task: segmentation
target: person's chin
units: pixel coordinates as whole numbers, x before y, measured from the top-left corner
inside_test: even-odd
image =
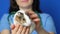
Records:
[[[29,6],[22,6],[22,8],[27,8]]]
[[[19,7],[25,8],[29,7],[29,5],[22,5]]]

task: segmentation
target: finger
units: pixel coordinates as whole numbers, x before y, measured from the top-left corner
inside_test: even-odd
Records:
[[[19,28],[19,24],[16,24],[15,27],[14,31],[17,32]]]
[[[26,14],[29,15],[35,14],[35,12],[31,11],[26,11]]]
[[[35,19],[33,19],[33,21],[38,22],[41,20],[38,18]]]
[[[38,18],[34,19],[33,18],[33,23],[34,21],[37,25],[40,21],[40,19]]]
[[[29,34],[30,29],[28,28],[27,27],[25,34]]]
[[[34,14],[29,17],[32,19],[38,18],[38,15],[36,14]]]
[[[21,33],[21,34],[25,34],[26,28],[27,27],[24,27]]]
[[[23,26],[20,26],[17,32],[17,34],[21,34],[22,30],[23,30]]]
[[[13,24],[10,26],[12,30],[15,28],[15,25]]]

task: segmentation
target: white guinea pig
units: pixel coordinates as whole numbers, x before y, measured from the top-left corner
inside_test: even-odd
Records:
[[[35,28],[35,23],[33,23],[27,14],[26,15],[24,10],[20,10],[16,12],[13,19],[14,23],[15,24],[19,24],[25,27],[26,27],[30,26],[30,30],[29,34],[31,34]]]

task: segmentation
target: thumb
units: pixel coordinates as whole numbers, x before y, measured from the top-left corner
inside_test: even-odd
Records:
[[[15,25],[13,24],[9,27],[13,30],[15,27]]]

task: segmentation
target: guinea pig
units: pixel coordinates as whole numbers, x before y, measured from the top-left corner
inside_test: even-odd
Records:
[[[20,10],[15,13],[13,21],[14,21],[14,24],[19,24],[25,27],[30,27],[30,30],[29,34],[31,34],[35,28],[35,24],[29,17],[25,12],[24,10]]]

